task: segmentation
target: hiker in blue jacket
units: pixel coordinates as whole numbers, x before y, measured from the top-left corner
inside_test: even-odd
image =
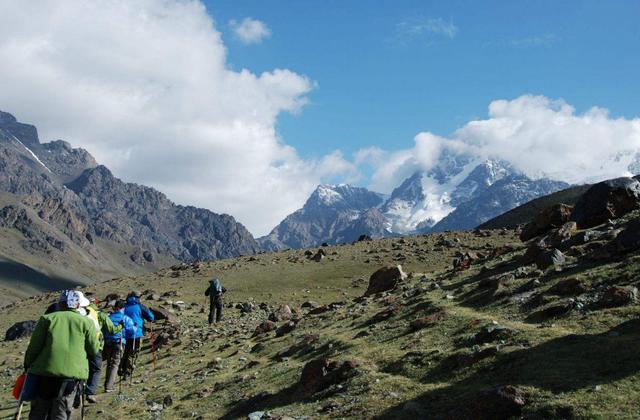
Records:
[[[131,376],[135,367],[135,362],[140,351],[144,325],[144,319],[151,322],[154,321],[154,316],[151,310],[140,302],[141,292],[135,291],[128,295],[125,306],[124,314],[131,318],[137,327],[134,333],[130,332],[125,334],[126,341],[124,354],[121,369],[124,381]]]
[[[105,392],[113,392],[119,368],[120,363],[122,359],[126,342],[126,335],[135,336],[137,328],[133,320],[124,313],[126,302],[124,299],[117,299],[113,305],[113,311],[108,315],[113,324],[123,328],[112,334],[103,330],[104,338],[103,360],[107,363],[105,382]]]
[[[209,324],[212,324],[214,320],[214,312],[215,314],[215,321],[219,323],[222,319],[222,313],[223,305],[222,296],[226,291],[218,278],[213,278],[215,279],[210,280],[210,285],[205,292],[205,296],[209,296],[210,300],[210,310],[208,320]]]

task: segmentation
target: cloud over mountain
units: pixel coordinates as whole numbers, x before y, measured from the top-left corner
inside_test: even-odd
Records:
[[[6,2],[0,19],[0,108],[12,111],[20,120],[38,124],[43,139],[62,138],[87,149],[123,179],[154,186],[179,203],[196,205],[233,214],[255,234],[265,233],[287,214],[296,209],[326,174],[334,175],[352,167],[339,153],[307,162],[280,139],[275,128],[277,116],[284,112],[298,112],[306,102],[306,94],[315,86],[308,78],[286,69],[276,69],[259,74],[244,69],[236,71],[227,66],[225,44],[200,1],[156,0],[98,0],[89,2],[77,0],[45,0],[36,2]]]
[[[431,169],[436,165],[442,153],[446,150],[455,154],[466,154],[480,159],[495,158],[510,162],[515,168],[534,178],[546,177],[570,183],[590,182],[640,172],[640,118],[612,118],[606,109],[594,107],[580,114],[571,105],[562,100],[553,100],[543,96],[524,95],[512,100],[494,100],[489,106],[489,118],[471,121],[447,137],[439,136],[429,132],[422,132],[415,136],[413,148],[389,152],[374,148],[361,151],[358,155],[360,164],[370,163],[375,169],[372,179],[372,189],[387,192],[414,171]]]

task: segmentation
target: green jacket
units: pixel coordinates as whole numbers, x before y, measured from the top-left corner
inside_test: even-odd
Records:
[[[73,310],[64,310],[42,316],[36,326],[25,354],[24,365],[28,372],[37,375],[80,379],[85,381],[88,377],[88,364],[87,359],[88,355],[94,356],[99,350],[100,346],[99,339],[92,321]]]

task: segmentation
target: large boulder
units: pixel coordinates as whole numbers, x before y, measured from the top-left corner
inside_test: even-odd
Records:
[[[576,204],[571,215],[571,220],[575,221],[580,229],[590,228],[604,223],[610,219],[616,219],[633,210],[640,208],[640,182],[633,178],[622,177],[601,182],[594,185],[586,191]]]
[[[169,324],[175,324],[179,322],[178,317],[174,314],[165,308],[161,307],[156,308],[152,307],[150,309],[153,314],[156,321],[162,320],[166,320]]]
[[[368,288],[365,293],[366,296],[386,291],[395,289],[399,282],[405,279],[408,276],[403,272],[402,268],[399,264],[398,266],[387,266],[379,269],[370,276]]]
[[[278,309],[273,312],[269,315],[269,320],[275,322],[286,321],[291,319],[293,314],[292,311],[288,305],[281,305]]]
[[[635,303],[637,299],[638,289],[635,287],[631,287],[613,286],[606,290],[601,299],[600,304],[604,307],[617,307]]]
[[[6,332],[5,337],[5,341],[12,341],[18,339],[27,337],[31,335],[35,329],[36,321],[29,320],[25,321],[18,322],[12,325]]]
[[[565,263],[566,260],[564,255],[561,251],[557,249],[552,250],[543,252],[539,254],[535,261],[536,265],[538,269],[543,270],[551,266],[553,266],[557,269],[561,268]]]
[[[312,394],[327,388],[332,385],[341,383],[354,376],[358,373],[358,363],[354,361],[331,361],[325,358],[320,358],[308,362],[303,368],[299,384],[299,392],[306,394]]]
[[[640,219],[634,219],[628,223],[626,227],[616,238],[616,246],[618,251],[623,252],[631,251],[636,250],[640,248]]]
[[[565,204],[556,204],[545,209],[535,216],[529,223],[525,225],[520,235],[520,239],[523,241],[527,241],[537,236],[541,235],[554,228],[557,228],[569,221],[572,213],[572,207]]]
[[[259,336],[275,330],[276,330],[277,326],[275,322],[267,320],[258,325],[255,330],[253,336]]]

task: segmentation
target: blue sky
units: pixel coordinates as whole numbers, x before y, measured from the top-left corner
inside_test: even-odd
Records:
[[[376,145],[388,150],[409,147],[417,133],[427,130],[440,135],[447,135],[470,120],[486,117],[488,104],[494,99],[510,99],[529,93],[564,99],[580,112],[596,105],[609,109],[612,116],[634,117],[639,115],[640,85],[636,69],[640,68],[640,2],[636,1],[363,1],[316,0],[294,1],[251,1],[235,0],[205,2],[228,49],[228,65],[237,70],[245,68],[258,73],[279,67],[287,68],[307,76],[319,85],[309,94],[310,102],[299,115],[280,115],[277,128],[283,139],[305,157],[319,156],[339,148],[347,155],[361,148]],[[245,45],[234,37],[228,21],[250,17],[265,22],[272,35],[259,44]],[[438,24],[454,30],[443,33]]]

